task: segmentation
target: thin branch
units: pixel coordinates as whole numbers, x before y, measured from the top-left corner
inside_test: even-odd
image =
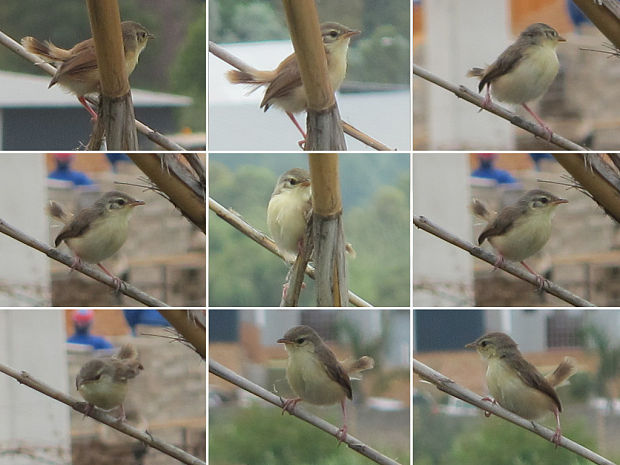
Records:
[[[159,312],[175,329],[183,337],[183,342],[190,346],[204,361],[206,358],[206,323],[205,310],[159,310]]]
[[[79,263],[73,267],[73,258],[46,244],[22,232],[10,225],[0,218],[0,233],[4,234],[24,244],[45,254],[49,257],[75,270],[115,289],[116,285],[115,281],[109,276],[91,265],[84,263]],[[119,291],[125,295],[134,299],[150,307],[168,307],[166,303],[157,299],[126,282],[123,281]]]
[[[256,70],[215,43],[209,40],[209,52],[223,61],[236,68],[241,71],[251,73]],[[343,131],[350,136],[376,150],[383,151],[392,151],[394,150],[379,142],[375,139],[367,135],[346,122],[342,121]]]
[[[414,225],[437,237],[466,251],[475,257],[487,262],[495,266],[499,258],[493,253],[471,243],[461,239],[438,226],[434,224],[425,217],[413,215],[413,221]],[[572,305],[583,307],[595,305],[548,280],[542,288],[547,292]],[[537,277],[515,263],[506,260],[497,266],[507,272],[515,276],[538,287]]]
[[[237,214],[227,209],[211,198],[209,198],[209,209],[236,229],[275,255],[286,261],[285,257],[278,249],[274,241],[263,233],[256,229],[244,220]],[[369,307],[373,306],[349,290],[348,296],[349,298],[349,303],[359,307]],[[308,265],[305,272],[310,278],[315,279],[315,269]]]
[[[34,64],[51,76],[55,75],[56,71],[55,67],[48,63],[42,62],[40,58],[28,52],[16,41],[7,35],[0,31],[0,43],[10,50]],[[160,133],[140,121],[135,120],[137,130],[154,143],[167,150],[174,151],[184,151],[187,149],[167,138]],[[91,97],[85,97],[92,104],[98,107],[98,100]]]
[[[462,85],[458,86],[447,81],[417,65],[413,64],[413,73],[428,81],[454,93],[457,97],[462,98],[467,101],[482,109],[483,97]],[[547,140],[548,135],[538,124],[527,121],[520,116],[508,110],[503,107],[491,102],[486,110],[505,119],[514,125],[519,127],[542,139]],[[555,133],[554,133],[550,142],[565,150],[576,151],[587,151],[587,149]]]
[[[169,456],[189,465],[206,465],[205,462],[191,455],[179,448],[154,437],[150,433],[141,431],[137,429],[125,422],[121,422],[116,418],[97,408],[93,408],[88,414],[88,403],[80,401],[37,380],[24,371],[19,372],[5,365],[0,364],[0,371],[15,379],[21,384],[23,384],[49,397],[67,405],[78,412],[88,416],[144,443],[160,451]]]
[[[477,394],[459,385],[451,379],[427,366],[414,358],[413,361],[413,372],[418,374],[422,378],[436,386],[438,389],[477,407],[486,412],[490,412],[503,419],[532,432],[550,441],[555,432],[530,420],[527,420],[505,409],[499,405],[485,400]],[[559,445],[599,465],[615,465],[614,463],[579,444],[563,436],[561,436]]]
[[[209,372],[251,393],[280,408],[283,408],[284,400],[282,397],[278,396],[256,384],[246,379],[215,361],[210,359],[209,362]],[[363,443],[363,442],[347,433],[344,443],[353,450],[381,465],[399,465],[399,463],[391,459]],[[337,438],[339,429],[335,426],[317,416],[309,413],[297,405],[291,414],[303,420]]]

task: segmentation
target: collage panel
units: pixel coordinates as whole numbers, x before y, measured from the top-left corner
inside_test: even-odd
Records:
[[[568,151],[614,151],[620,146],[618,105],[608,103],[620,101],[620,89],[616,80],[620,19],[616,2],[600,2],[595,5],[579,0],[510,1],[478,0],[463,2],[459,0],[414,1],[413,20],[413,92],[414,150],[521,151],[563,150]],[[583,84],[595,81],[595,86]]]
[[[620,418],[617,399],[618,357],[620,350],[620,311],[616,309],[461,309],[457,310],[415,309],[413,315],[414,376],[413,381],[413,464],[459,463],[464,464],[533,463],[616,463],[620,458],[617,438],[620,433]]]
[[[0,26],[4,35],[0,48],[0,149],[7,151],[54,151],[93,150],[119,150],[108,137],[101,142],[96,127],[106,125],[107,115],[97,120],[98,104],[102,88],[106,88],[108,98],[120,100],[130,90],[122,85],[125,73],[117,68],[124,66],[131,88],[132,111],[139,122],[137,143],[140,150],[160,149],[163,138],[167,149],[204,150],[206,145],[206,1],[180,0],[173,3],[159,2],[146,4],[137,0],[98,2],[58,2],[47,0],[6,0],[0,14]],[[113,22],[115,15],[120,18],[117,56],[114,40],[102,40],[102,31],[115,30]],[[99,54],[106,58],[104,67],[99,65],[92,31],[93,27],[99,33]],[[100,85],[102,73],[108,86]],[[123,130],[131,124],[123,124]]]
[[[204,185],[205,155],[78,153],[2,153],[0,157],[0,258],[0,306],[51,307],[135,306],[162,307],[168,306],[201,307],[206,306],[206,258]]]
[[[410,39],[410,0],[324,2],[311,2],[300,4],[258,0],[240,5],[224,0],[210,0],[209,5],[209,77],[209,151],[291,151],[299,149],[298,142],[306,139],[305,113],[310,103],[302,83],[302,70],[292,44],[285,10],[295,10],[294,18],[313,24],[313,13],[318,14],[322,43],[327,57],[326,66],[330,86],[335,91],[339,114],[344,124],[346,150],[357,151],[374,149],[409,151],[411,146]],[[302,61],[319,55],[315,49],[302,56]],[[317,80],[319,74],[312,68],[311,78]],[[322,45],[318,43],[307,43],[308,48]],[[300,35],[309,31],[294,31]],[[362,136],[354,136],[359,130]],[[326,107],[314,108],[323,111]]]
[[[209,350],[210,354],[209,399],[209,463],[213,465],[236,463],[290,463],[309,464],[320,463],[365,464],[374,461],[387,464],[409,464],[410,457],[410,310],[282,310],[209,310]]]
[[[413,155],[414,222],[413,243],[413,300],[415,308],[428,306],[497,307],[617,306],[619,302],[615,283],[618,263],[617,193],[609,184],[619,181],[615,154],[469,153],[417,154]]]
[[[310,179],[309,163],[333,160],[329,154],[315,154],[308,156],[300,154],[211,154],[209,158],[210,202],[216,202],[220,208],[217,213],[211,212],[209,222],[209,306],[214,307],[278,307],[291,279],[291,267],[302,244],[311,205],[311,191],[316,184]],[[346,277],[348,288],[358,299],[349,298],[350,303],[386,307],[410,307],[410,227],[409,188],[410,158],[407,154],[346,154],[338,155],[333,181],[340,186],[345,247]],[[314,282],[324,276],[317,270],[314,280],[305,278],[305,286],[300,293],[299,306],[316,306],[317,298]],[[249,224],[245,233],[254,237],[254,241],[231,225],[228,216],[234,216]],[[321,186],[325,191],[337,189],[335,183]]]
[[[2,428],[0,443],[3,464],[33,464],[37,463],[72,464],[139,463],[144,464],[177,463],[204,463],[206,454],[206,424],[205,315],[203,311],[168,310],[161,313],[153,309],[5,309],[0,310],[0,421]],[[182,324],[191,320],[195,328],[202,328],[202,337],[197,337]]]

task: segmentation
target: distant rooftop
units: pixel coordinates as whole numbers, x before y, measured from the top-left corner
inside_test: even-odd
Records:
[[[51,77],[46,75],[40,76],[4,71],[0,71],[0,108],[55,107],[66,107],[81,106],[77,99],[58,85],[48,88]],[[136,89],[132,89],[133,105],[142,107],[187,106],[191,104],[192,98],[184,96]]]

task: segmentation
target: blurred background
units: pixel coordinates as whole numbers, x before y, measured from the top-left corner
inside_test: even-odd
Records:
[[[490,65],[500,53],[514,41],[520,32],[532,23],[543,22],[555,28],[567,41],[560,44],[557,49],[561,70],[547,93],[532,107],[553,131],[593,150],[616,150],[619,142],[620,115],[616,106],[608,103],[620,99],[617,61],[609,54],[585,49],[591,49],[610,52],[609,42],[576,7],[572,0],[475,0],[464,2],[457,0],[415,0],[413,10],[413,59],[414,63],[457,85],[464,85],[473,90],[477,90],[478,80],[466,77],[467,71],[473,67],[484,67]],[[548,150],[554,146],[512,125],[507,121],[485,111],[478,113],[479,108],[420,78],[413,77],[413,102],[414,150]],[[500,103],[530,121],[534,121],[521,106],[506,105]]]
[[[129,382],[128,396],[124,404],[129,424],[204,459],[206,454],[205,434],[206,420],[206,379],[204,362],[198,355],[179,342],[171,343],[172,333],[165,319],[156,310],[80,310],[48,309],[44,310],[4,309],[0,311],[0,362],[20,371],[24,370],[34,378],[81,401],[75,386],[75,378],[82,365],[92,358],[113,355],[125,343],[132,343],[138,351],[140,361],[144,368],[137,377]],[[160,465],[170,463],[170,458],[136,440],[93,420],[5,375],[0,373],[0,446],[3,452],[0,462],[4,464],[71,463],[77,465],[129,464]]]
[[[481,310],[413,310],[413,350],[415,358],[465,387],[483,396],[487,395],[485,380],[486,364],[474,350],[464,349],[465,344],[472,342],[486,332],[499,331],[509,334],[517,343],[525,358],[544,374],[553,371],[566,355],[576,359],[577,371],[570,379],[567,386],[556,388],[562,403],[561,423],[563,435],[593,450],[614,462],[620,461],[620,447],[617,440],[620,432],[620,310],[543,309]],[[586,463],[584,459],[562,448],[555,448],[549,441],[494,416],[486,418],[480,409],[441,392],[414,374],[413,394],[414,464],[419,465],[456,463],[465,464],[547,464]],[[554,429],[555,421],[550,413],[539,422]]]
[[[409,306],[410,299],[409,214],[409,156],[394,154],[342,154],[339,158],[339,170],[342,195],[345,240],[351,243],[357,254],[355,259],[347,258],[349,289],[375,306]],[[209,216],[209,304],[216,307],[253,306],[278,306],[288,267],[282,260],[256,244],[213,214]],[[266,219],[267,206],[278,177],[287,170],[296,167],[308,169],[307,155],[297,154],[266,155],[262,154],[209,154],[209,177],[210,197],[225,207],[234,210],[257,229],[268,234]],[[305,278],[307,286],[301,293],[300,306],[312,306],[315,301],[313,280]]]
[[[335,21],[363,32],[350,42],[347,76],[338,93],[337,100],[342,119],[393,149],[409,151],[411,135],[410,86],[410,3],[406,0],[349,0],[345,2],[318,0],[316,4],[321,22]],[[252,87],[230,84],[224,75],[232,67],[210,54],[209,59],[209,150],[297,150],[298,132],[284,113],[275,107],[265,113],[259,108],[264,92],[263,88],[251,93]],[[280,62],[293,52],[282,4],[280,0],[211,0],[209,4],[209,39],[256,69],[275,69]],[[369,150],[366,146],[345,135],[348,150]],[[298,116],[301,125],[305,128],[305,114]],[[244,137],[238,136],[240,130]]]
[[[283,344],[276,343],[291,327],[302,324],[313,327],[340,360],[368,355],[374,358],[376,367],[362,373],[361,380],[353,380],[353,401],[347,401],[347,426],[350,434],[402,464],[409,464],[410,430],[410,356],[409,343],[410,319],[408,310],[209,310],[209,352],[211,358],[268,390],[283,397],[292,397],[285,375],[287,357]],[[335,438],[290,415],[280,415],[282,410],[211,374],[209,380],[209,464],[216,465],[245,463],[298,464],[366,464],[370,460],[344,447],[337,447]],[[342,421],[340,405],[318,407],[301,401],[300,407],[338,426]]]
[[[472,198],[479,199],[496,211],[515,202],[529,189],[543,189],[570,201],[556,208],[551,236],[548,242],[538,254],[526,260],[529,266],[559,285],[599,306],[619,306],[620,298],[617,276],[620,259],[620,227],[592,199],[577,190],[567,186],[573,184],[564,170],[549,153],[457,154],[413,154],[413,214],[424,216],[449,232],[474,244],[486,224],[484,220],[474,217],[470,210]],[[480,306],[485,307],[508,306],[567,306],[565,302],[547,293],[538,293],[534,286],[493,267],[427,232],[414,228],[413,237],[413,298],[415,307],[436,306]],[[578,155],[560,153],[559,157],[573,157]],[[485,241],[483,248],[490,247]]]
[[[147,189],[147,178],[125,154],[75,154],[65,153],[43,154],[13,154],[3,153],[0,157],[0,218],[30,236],[52,246],[63,224],[46,216],[45,208],[49,200],[56,200],[72,213],[92,205],[103,193],[113,190],[122,190],[147,204],[136,208],[130,218],[128,239],[115,255],[104,261],[104,265],[114,274],[170,305],[177,306],[205,306],[206,278],[206,250],[205,235],[179,213],[173,205],[154,191]],[[111,288],[50,259],[45,255],[5,235],[0,235],[0,255],[6,258],[0,265],[0,306],[116,306],[137,305],[136,301],[121,294],[117,296]],[[63,253],[72,254],[63,242],[59,248]]]
[[[130,79],[137,119],[182,144],[189,150],[205,147],[206,81],[206,5],[204,0],[182,0],[172,3],[162,0],[123,0],[119,5],[122,20],[137,21],[156,37],[148,42]],[[90,118],[75,97],[56,86],[47,89],[51,77],[4,47],[0,45],[0,111],[3,123],[0,135],[0,147],[4,150],[75,150],[86,144],[92,127]],[[64,2],[60,4],[52,0],[5,0],[0,13],[0,30],[19,42],[23,36],[33,36],[41,40],[50,40],[56,45],[67,49],[92,36],[85,2]],[[139,134],[139,140],[142,150],[153,147],[151,142]]]

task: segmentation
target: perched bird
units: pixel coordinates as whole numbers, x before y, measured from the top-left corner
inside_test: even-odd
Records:
[[[127,237],[129,217],[135,206],[144,205],[143,201],[137,200],[127,194],[117,191],[111,191],[106,193],[91,206],[82,210],[72,217],[58,203],[51,201],[48,207],[48,214],[54,218],[64,223],[65,227],[61,230],[55,240],[56,248],[64,241],[75,255],[72,270],[76,267],[82,260],[97,265],[114,280],[118,290],[121,285],[121,280],[109,272],[100,262],[114,255],[124,243]]]
[[[95,49],[94,39],[91,38],[78,43],[68,50],[58,47],[49,41],[42,42],[35,38],[30,36],[22,38],[21,43],[27,51],[40,57],[46,62],[57,64],[57,70],[49,85],[50,88],[57,83],[78,97],[79,101],[91,115],[94,120],[98,117],[85,99],[85,96],[99,91],[100,80]],[[138,61],[139,56],[146,46],[149,39],[154,37],[139,23],[132,21],[123,21],[121,25],[123,40],[125,64],[127,76],[132,73]]]
[[[271,235],[279,249],[285,256],[288,262],[292,262],[300,249],[305,231],[312,209],[312,196],[309,171],[298,168],[294,168],[287,171],[279,177],[269,202],[267,210],[267,224]]]
[[[143,368],[138,358],[138,352],[132,344],[124,344],[117,354],[111,357],[99,358],[92,359],[82,366],[76,378],[76,388],[82,396],[89,404],[89,410],[96,406],[104,410],[110,410],[120,407],[121,411],[120,421],[125,421],[125,414],[123,405],[128,389],[128,380],[136,377]]]
[[[545,279],[529,267],[524,260],[538,252],[546,244],[550,237],[552,225],[551,220],[557,206],[568,201],[545,191],[536,189],[526,192],[515,204],[505,207],[495,217],[479,200],[473,199],[472,208],[473,213],[489,222],[477,239],[480,246],[487,239],[500,256],[495,264],[496,269],[506,259],[520,262],[526,269],[536,276],[540,287],[544,287]]]
[[[228,80],[234,84],[249,84],[257,87],[267,86],[260,108],[266,111],[273,105],[285,111],[302,135],[305,141],[306,134],[295,118],[293,113],[299,113],[307,108],[307,99],[296,57],[294,53],[281,62],[275,70],[267,71],[256,70],[248,71],[231,70],[227,74]],[[326,55],[329,78],[333,91],[337,91],[342,83],[346,74],[347,64],[347,54],[350,38],[361,33],[335,22],[321,23],[321,33]]]
[[[288,355],[288,363],[286,371],[287,380],[292,389],[298,397],[285,400],[283,406],[283,411],[293,411],[297,403],[303,401],[319,405],[328,405],[340,402],[343,414],[343,426],[338,430],[337,437],[341,443],[347,436],[346,413],[346,398],[352,399],[352,392],[350,376],[360,372],[374,367],[374,360],[370,357],[364,356],[357,360],[343,362],[339,362],[333,353],[312,327],[301,325],[290,329],[276,342],[284,344]]]
[[[516,41],[510,46],[487,68],[473,68],[468,72],[467,76],[480,78],[479,91],[487,87],[486,95],[482,105],[486,109],[491,101],[491,93],[499,101],[514,104],[521,104],[536,120],[548,135],[548,141],[552,136],[553,132],[542,120],[539,116],[528,107],[527,103],[538,98],[546,92],[558,73],[559,65],[556,49],[558,43],[566,41],[555,29],[543,23],[536,23],[529,26],[521,33]]]
[[[487,360],[488,364],[486,375],[486,380],[489,391],[493,398],[493,402],[497,402],[503,407],[524,418],[533,420],[541,417],[550,411],[554,414],[556,421],[556,429],[551,441],[557,446],[560,442],[561,432],[559,414],[562,410],[561,402],[554,388],[569,378],[575,371],[574,361],[567,356],[553,372],[545,377],[531,364],[524,359],[514,340],[504,333],[498,332],[490,332],[464,347],[476,349],[482,358]]]

